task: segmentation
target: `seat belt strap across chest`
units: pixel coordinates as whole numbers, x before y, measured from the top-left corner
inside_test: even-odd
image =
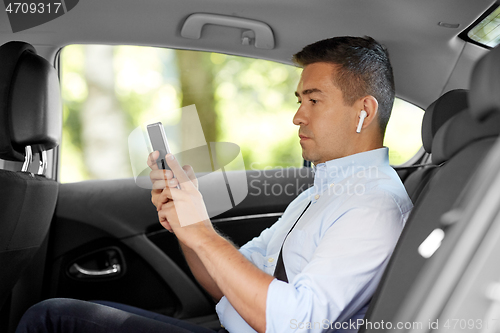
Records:
[[[289,231],[285,237],[281,247],[278,259],[273,276],[277,278],[277,279],[288,283],[288,280],[284,264],[283,257],[283,247],[286,240],[288,236],[294,228],[303,215],[311,204],[311,202],[309,202]]]

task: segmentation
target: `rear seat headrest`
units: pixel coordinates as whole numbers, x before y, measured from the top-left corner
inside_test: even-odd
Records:
[[[29,44],[22,42],[10,42],[0,47],[0,61],[2,68],[0,75],[0,126],[4,127],[0,129],[0,158],[8,160],[24,161],[25,146],[30,145],[34,152],[51,149],[58,145],[61,137],[62,111],[59,82],[56,70],[48,61],[37,55],[35,49]]]
[[[470,106],[470,111],[473,117],[478,120],[482,120],[495,111],[500,113],[500,48],[498,47],[490,51],[476,63],[472,72],[470,84],[470,94],[469,98]]]
[[[34,48],[30,44],[24,43],[11,42],[0,47],[0,62],[1,60],[0,80],[0,158],[8,160],[18,160],[23,159],[24,151],[20,153],[14,150],[11,141],[11,137],[10,112],[7,111],[10,107],[10,93],[12,78],[16,68],[16,65],[21,54],[28,51],[35,52]]]
[[[440,127],[449,119],[460,112],[468,108],[468,91],[463,89],[459,89],[455,90],[452,90],[446,93],[439,98],[428,107],[424,114],[422,125],[422,140],[424,149],[430,154],[432,150],[433,140]]]
[[[472,142],[490,137],[497,137],[500,133],[500,113],[495,114],[486,122],[481,123],[475,120],[468,110],[464,110],[447,121],[438,131],[435,136],[432,148],[432,162],[435,164],[440,164],[448,160],[462,149]]]

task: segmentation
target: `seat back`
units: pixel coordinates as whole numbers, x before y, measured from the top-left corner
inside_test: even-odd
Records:
[[[31,45],[21,42],[10,42],[0,47],[0,120],[0,158],[4,160],[24,162],[23,171],[0,170],[0,307],[9,305],[6,301],[16,283],[40,247],[47,235],[54,211],[58,192],[58,182],[44,177],[46,157],[46,151],[57,146],[60,140],[62,114],[58,76],[55,68],[43,58],[37,55],[35,50]],[[39,174],[30,173],[32,154],[39,154],[40,166],[35,168]],[[42,279],[39,275],[33,279]]]
[[[467,90],[461,89],[458,89],[447,92],[430,105],[425,112],[422,125],[422,141],[425,151],[430,154],[432,153],[432,143],[437,132],[446,121],[459,112],[468,108]],[[410,198],[415,204],[423,189],[436,171],[436,164],[432,163],[421,167],[414,171],[405,179],[404,184]]]
[[[496,114],[489,117],[488,121],[478,122],[479,116],[473,116],[477,109],[479,104],[488,106],[493,103],[480,102],[475,104],[473,98],[469,98],[470,108],[461,112],[450,119],[437,131],[432,144],[432,156],[434,164],[439,164],[447,161],[442,167],[438,168],[431,180],[423,190],[420,198],[416,203],[403,231],[380,283],[373,297],[365,318],[365,323],[359,332],[375,332],[377,328],[366,324],[371,323],[390,322],[394,324],[395,315],[402,304],[409,290],[414,283],[426,260],[419,251],[419,247],[432,231],[440,226],[442,215],[451,209],[479,165],[494,144],[500,132],[500,115]],[[475,67],[471,81],[470,97],[480,95],[492,100],[498,99],[498,91],[494,92],[491,87],[475,84],[475,78],[485,75],[490,78],[489,67],[480,65]],[[492,64],[500,65],[500,49],[495,49],[486,55],[487,61]],[[496,57],[494,61],[488,60],[491,57]],[[494,73],[499,74],[499,70]]]
[[[463,191],[451,210],[441,219],[440,232],[444,238],[436,244],[438,248],[425,264],[413,285],[409,290],[405,299],[396,316],[397,322],[422,322],[445,323],[457,318],[484,318],[483,322],[488,323],[497,328],[496,321],[498,310],[494,289],[497,279],[498,237],[494,237],[498,224],[498,180],[500,141],[497,139],[473,177]],[[479,61],[471,79],[470,113],[477,122],[497,124],[500,113],[500,49],[496,48]]]

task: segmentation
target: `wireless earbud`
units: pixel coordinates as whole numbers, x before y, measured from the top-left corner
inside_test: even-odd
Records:
[[[367,112],[364,110],[362,110],[359,117],[360,118],[357,128],[356,132],[359,133],[360,133],[364,120],[367,116]]]

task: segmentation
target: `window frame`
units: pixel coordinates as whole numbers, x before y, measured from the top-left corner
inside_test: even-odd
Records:
[[[468,36],[468,33],[482,21],[499,7],[500,7],[500,3],[495,3],[490,7],[477,19],[458,35],[458,37],[465,41],[476,45],[489,50],[493,49],[494,48],[487,45],[486,45],[475,40],[474,40]]]

